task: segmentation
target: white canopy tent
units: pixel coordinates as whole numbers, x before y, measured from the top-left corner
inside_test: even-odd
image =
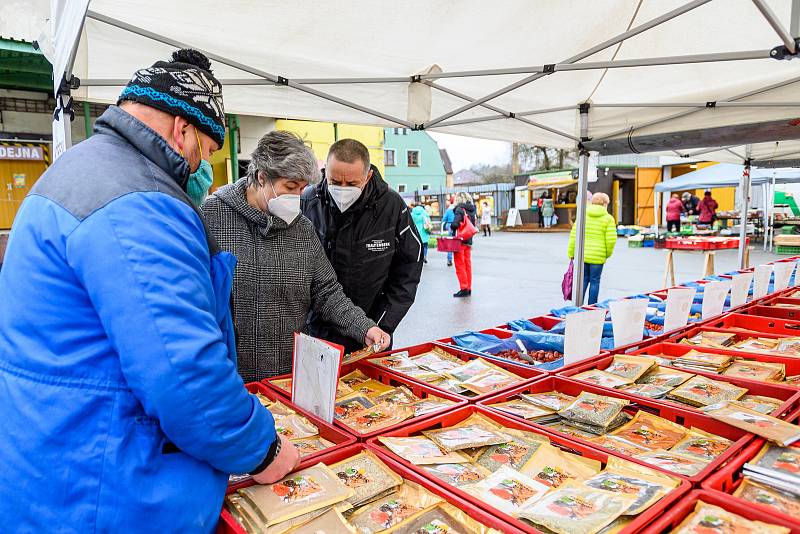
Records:
[[[132,71],[167,55],[176,47],[189,46],[203,51],[213,60],[215,72],[224,84],[226,107],[233,113],[405,127],[581,150],[574,298],[582,299],[584,213],[589,149],[608,154],[652,151],[703,149],[795,141],[785,152],[793,152],[800,137],[799,63],[782,60],[797,56],[796,38],[800,32],[800,0],[560,0],[543,4],[520,0],[503,0],[489,4],[480,0],[410,0],[388,4],[374,0],[320,3],[294,0],[212,2],[208,0],[94,0],[86,13],[88,0],[52,0],[56,56],[69,58],[64,73],[81,79],[73,84],[72,96],[98,102],[113,102]],[[81,34],[72,50],[67,50],[63,36]]]

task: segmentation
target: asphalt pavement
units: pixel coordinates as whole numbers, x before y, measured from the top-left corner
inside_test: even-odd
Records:
[[[458,299],[451,296],[459,289],[454,267],[446,267],[446,254],[433,249],[429,251],[415,303],[395,334],[394,347],[399,348],[449,336],[467,330],[478,330],[499,325],[510,320],[533,317],[565,305],[561,292],[561,282],[568,263],[567,252],[568,233],[518,233],[494,232],[490,238],[479,233],[474,239],[473,255],[473,291],[471,297]],[[626,238],[619,238],[614,253],[605,266],[602,274],[600,300],[662,289],[666,250],[649,248],[628,248]],[[677,283],[702,278],[703,253],[677,250],[674,256]],[[716,251],[716,273],[722,273],[738,268],[736,250]],[[751,265],[780,257],[763,251],[759,244],[751,253]]]

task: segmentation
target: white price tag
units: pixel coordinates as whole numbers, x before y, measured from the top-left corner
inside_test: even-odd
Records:
[[[565,343],[564,364],[568,365],[586,359],[599,353],[606,311],[601,309],[574,313],[567,315],[565,321]]]
[[[736,274],[732,276],[731,297],[731,307],[736,307],[746,303],[750,287],[754,276],[753,272]]]
[[[622,300],[614,301],[610,303],[610,309],[614,334],[614,344],[615,348],[637,342],[643,339],[644,322],[646,315],[648,300],[644,299],[624,299]]]
[[[344,348],[304,334],[295,334],[293,367],[292,372],[292,401],[298,406],[312,413],[327,422],[332,423],[334,418],[335,401],[341,360],[344,353]]]
[[[687,288],[673,288],[668,290],[667,297],[665,315],[664,333],[680,328],[684,327],[687,323],[694,297],[696,292],[695,288],[689,287]]]
[[[724,281],[709,282],[704,287],[704,294],[702,306],[702,318],[705,319],[717,316],[721,314],[724,308],[725,301],[732,282]]]
[[[753,298],[754,300],[762,297],[767,294],[770,279],[773,269],[771,265],[757,265],[754,270],[754,279]]]

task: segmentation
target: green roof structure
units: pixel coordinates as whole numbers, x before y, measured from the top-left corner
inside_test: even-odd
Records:
[[[53,87],[52,76],[52,67],[43,54],[29,42],[10,39],[0,37],[0,88],[9,89],[52,92]]]

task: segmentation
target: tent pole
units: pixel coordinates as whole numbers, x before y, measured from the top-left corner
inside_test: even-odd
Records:
[[[771,253],[773,251],[774,239],[774,204],[776,184],[776,178],[774,172],[773,175],[772,185],[769,197],[770,215],[770,240],[769,249]]]
[[[708,104],[705,102],[685,102],[681,103],[620,103],[598,104],[593,104],[594,107],[603,108],[677,108],[681,107],[692,108],[704,107]],[[800,106],[800,102],[715,102],[713,107],[726,108],[750,108],[773,107],[795,107]]]
[[[792,54],[796,53],[797,49],[795,41],[791,33],[784,28],[783,25],[771,8],[766,4],[765,0],[753,0],[753,2],[764,17],[783,42],[786,47]]]
[[[741,198],[739,248],[738,257],[740,270],[746,268],[746,255],[747,243],[746,245],[750,189],[750,178],[752,145],[747,145],[746,150],[746,157],[743,171],[739,186]]]
[[[594,54],[644,32],[705,4],[712,0],[694,0],[682,6],[623,33],[567,59],[562,63],[576,63]],[[424,124],[425,129],[443,121],[528,84],[539,79],[549,75],[549,73],[536,73],[476,100],[466,105],[446,113]]]
[[[481,106],[501,114],[508,118],[515,119],[519,121],[577,142],[579,139],[571,134],[564,132],[516,115],[516,114],[509,112],[490,104],[482,104]],[[473,98],[467,95],[443,86],[430,82],[425,82],[429,86],[446,93],[471,102]]]
[[[194,48],[206,55],[209,59],[265,79],[280,85],[284,85],[318,97],[385,120],[412,129],[415,125],[407,121],[326,93],[299,83],[261,70],[216,54],[194,47],[182,42],[175,40],[96,12],[88,10],[87,17],[176,48]]]
[[[573,274],[573,297],[574,305],[580,307],[583,302],[583,292],[585,240],[587,199],[589,152],[579,145],[580,154],[579,159],[579,174],[577,187],[575,233],[574,261]],[[586,139],[588,135],[588,115],[590,104],[585,103],[580,105],[580,130],[582,139]]]
[[[659,237],[660,208],[661,200],[663,193],[659,192],[654,192],[654,213],[655,233],[656,237]]]
[[[770,186],[768,183],[763,183],[762,186],[763,207],[762,220],[762,224],[764,229],[763,240],[763,251],[767,251],[767,246],[769,226],[768,222],[769,220],[769,216],[768,193]],[[774,177],[774,170],[773,175]]]
[[[800,0],[792,0],[791,18],[790,27],[790,32],[792,36],[796,38],[800,37]]]
[[[229,152],[231,164],[231,172],[230,183],[234,183],[238,181],[239,177],[239,167],[238,156],[239,148],[238,144],[239,122],[238,114],[229,114],[228,119],[229,133],[230,137],[229,142]]]
[[[695,109],[682,111],[666,117],[638,125],[632,128],[630,127],[599,136],[592,137],[596,141],[610,139],[625,134],[629,134],[633,131],[660,124],[684,117],[707,109],[704,103],[704,105]],[[746,98],[771,91],[795,83],[800,82],[800,77],[797,77],[753,90],[728,98],[717,101],[717,106],[722,102],[734,102]]]

